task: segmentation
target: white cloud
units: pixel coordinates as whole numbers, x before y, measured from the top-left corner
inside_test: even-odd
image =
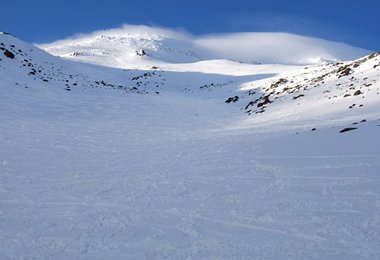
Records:
[[[342,43],[338,43],[315,38],[286,33],[234,33],[232,34],[225,34],[210,36],[205,36],[195,40],[195,44],[205,51],[205,53],[217,58],[223,57],[229,59],[233,59],[245,62],[276,63],[295,64],[303,64],[316,63],[322,59],[345,60],[354,59],[369,53],[363,49],[353,47]]]

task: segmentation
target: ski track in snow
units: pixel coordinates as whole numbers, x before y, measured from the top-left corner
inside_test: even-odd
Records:
[[[339,116],[315,113],[308,117],[279,116],[268,107],[267,114],[249,117],[241,111],[242,104],[224,104],[225,98],[236,93],[231,90],[241,83],[231,76],[193,74],[185,85],[195,85],[198,92],[188,94],[172,90],[179,86],[180,75],[170,74],[164,75],[172,83],[158,95],[121,94],[115,90],[75,90],[70,92],[39,81],[27,80],[19,87],[1,71],[3,79],[0,84],[0,259],[277,259],[380,259],[380,154],[378,110],[369,108],[368,115],[375,115],[356,130],[345,134],[338,133],[342,127],[361,119],[365,113],[342,112]],[[203,92],[198,91],[206,77],[211,82],[224,82]],[[261,76],[250,75],[246,80],[261,79]],[[367,98],[376,105],[376,95]],[[317,126],[319,131],[311,132],[309,126]],[[84,71],[97,71],[92,67],[83,67]],[[233,82],[223,85],[230,76]],[[115,79],[120,77],[120,72],[114,72]],[[247,97],[241,96],[244,102],[248,102]],[[15,80],[20,80],[16,73]]]
[[[36,120],[24,121],[13,120],[1,125],[2,131],[1,172],[1,250],[6,258],[18,257],[37,258],[130,258],[213,258],[272,258],[283,257],[372,258],[378,256],[380,203],[378,170],[380,156],[376,154],[360,155],[342,153],[337,156],[296,156],[263,154],[260,148],[260,137],[253,135],[212,136],[199,126],[192,126],[187,117],[175,123],[181,128],[167,129],[163,127],[167,123],[155,118],[144,131],[135,118],[148,117],[150,109],[134,115],[128,114],[119,122],[105,123],[101,121],[69,122]]]

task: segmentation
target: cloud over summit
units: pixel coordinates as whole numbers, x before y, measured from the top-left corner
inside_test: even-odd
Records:
[[[321,39],[280,32],[252,32],[219,34],[195,36],[183,30],[141,25],[124,25],[120,28],[98,31],[87,34],[79,34],[64,40],[57,41],[49,44],[38,45],[52,54],[69,57],[71,52],[86,53],[91,57],[87,61],[102,64],[102,58],[107,66],[123,67],[123,63],[136,62],[134,55],[136,50],[143,49],[147,52],[150,59],[161,62],[179,63],[213,59],[228,59],[248,63],[306,64],[314,64],[326,60],[348,60],[355,59],[369,53],[369,51],[344,44]]]

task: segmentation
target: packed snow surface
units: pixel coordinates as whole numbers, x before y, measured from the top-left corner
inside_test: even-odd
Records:
[[[162,62],[147,70],[132,69],[134,65],[116,69],[70,61],[52,56],[10,35],[0,33],[0,228],[0,254],[3,259],[302,259],[380,259],[380,85],[380,57],[377,53],[351,62],[304,66],[272,65],[251,65],[227,60],[195,61],[178,64]]]

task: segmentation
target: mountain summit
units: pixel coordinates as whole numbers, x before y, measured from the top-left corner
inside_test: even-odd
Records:
[[[148,66],[159,63],[184,63],[216,59],[227,59],[252,64],[287,64],[291,65],[310,64],[315,64],[325,61],[338,61],[355,59],[370,53],[366,50],[349,46],[345,44],[286,33],[239,33],[195,36],[184,32],[167,29],[144,26],[135,26],[127,25],[122,28],[95,32],[90,34],[78,36],[48,44],[40,44],[39,47],[54,55],[64,57],[69,59],[88,62],[96,64],[119,68],[127,68],[133,66]],[[140,51],[144,51],[144,55],[140,55]]]

